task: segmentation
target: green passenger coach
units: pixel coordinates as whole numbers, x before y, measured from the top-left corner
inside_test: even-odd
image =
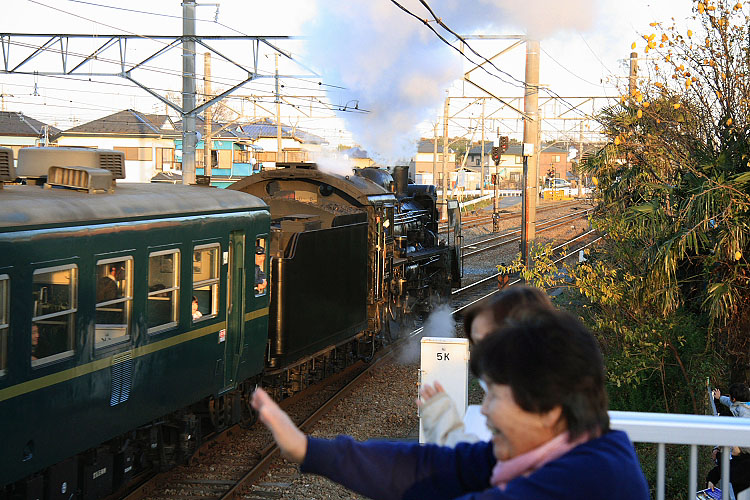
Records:
[[[265,202],[247,193],[192,186],[122,183],[122,152],[30,147],[19,155],[17,173],[8,149],[0,151],[0,176],[25,179],[25,184],[5,185],[0,191],[0,449],[0,496],[31,498],[71,498],[71,492],[80,492],[81,498],[96,498],[111,493],[142,462],[164,460],[166,454],[187,456],[196,447],[201,425],[242,418],[248,411],[246,401],[252,381],[263,372],[267,345],[269,290],[262,281],[268,274],[270,214]]]

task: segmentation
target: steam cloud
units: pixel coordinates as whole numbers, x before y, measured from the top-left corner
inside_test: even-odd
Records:
[[[356,106],[369,110],[368,114],[343,112],[343,117],[354,137],[370,154],[379,153],[385,162],[401,162],[414,154],[414,142],[418,137],[417,124],[436,116],[450,83],[462,77],[465,65],[457,52],[443,43],[421,22],[400,9],[391,1],[352,0],[345,2],[319,0],[316,20],[307,29],[310,40],[305,58],[322,74],[326,82],[339,83],[347,89],[335,95],[333,102],[350,110]],[[455,33],[517,33],[522,31],[538,40],[564,29],[587,29],[593,20],[594,0],[528,0],[521,5],[513,0],[482,0],[471,2],[456,0],[429,0],[428,5]],[[432,18],[419,0],[399,0],[399,3],[422,19]],[[452,42],[455,38],[432,21],[431,26]]]
[[[450,305],[444,304],[435,309],[430,315],[424,325],[424,335],[430,337],[436,337],[447,338],[455,336],[455,323]]]
[[[450,305],[448,304],[443,304],[434,309],[430,314],[423,326],[423,335],[427,337],[432,337],[451,338],[455,336],[455,323]],[[402,350],[398,360],[399,363],[406,364],[415,362],[419,360],[421,352],[421,345],[417,342],[412,342]]]
[[[319,170],[331,174],[335,174],[341,176],[346,176],[353,175],[353,164],[349,157],[345,155],[319,153],[315,155],[315,161]]]

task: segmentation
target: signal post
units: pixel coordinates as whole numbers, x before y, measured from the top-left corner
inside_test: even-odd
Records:
[[[499,177],[498,172],[498,168],[503,153],[507,150],[509,141],[507,136],[501,136],[496,140],[491,152],[491,156],[495,165],[495,173],[493,177],[494,194],[493,199],[493,214],[492,218],[493,222],[493,232],[499,232],[499,215],[498,211],[499,207],[498,192],[498,184]]]

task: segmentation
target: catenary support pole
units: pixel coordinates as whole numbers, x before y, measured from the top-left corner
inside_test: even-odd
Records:
[[[448,180],[447,168],[448,148],[448,130],[449,108],[450,97],[446,97],[444,108],[443,125],[443,139],[442,162],[442,200],[439,202],[441,214],[441,219],[447,219]]]
[[[195,110],[195,43],[194,39],[195,31],[195,0],[183,0],[183,7],[183,89],[182,93],[183,103],[182,163],[182,184],[195,184],[195,159],[196,133]]]
[[[205,124],[204,137],[204,175],[210,177],[212,174],[212,116],[211,105],[204,110],[204,120]],[[204,54],[204,92],[206,102],[212,98],[211,81],[211,55],[209,51]]]
[[[536,213],[538,181],[539,133],[539,113],[538,104],[540,44],[538,40],[527,40],[526,45],[527,50],[526,59],[524,109],[524,143],[534,144],[533,155],[524,157],[527,174],[524,186],[523,195],[525,199],[523,228],[525,232],[522,239],[521,249],[522,257],[527,266],[529,265],[529,252],[531,244],[535,238]]]

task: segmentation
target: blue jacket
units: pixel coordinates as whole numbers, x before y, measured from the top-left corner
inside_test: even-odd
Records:
[[[348,488],[373,499],[410,499],[557,500],[598,500],[649,500],[649,490],[632,445],[626,434],[620,431],[611,431],[601,437],[581,444],[556,460],[550,462],[527,477],[520,477],[510,482],[504,491],[490,485],[489,481],[495,462],[491,442],[461,443],[452,448],[412,443],[374,441],[358,442],[344,435],[330,441],[308,437],[308,448],[301,470],[324,476]]]

